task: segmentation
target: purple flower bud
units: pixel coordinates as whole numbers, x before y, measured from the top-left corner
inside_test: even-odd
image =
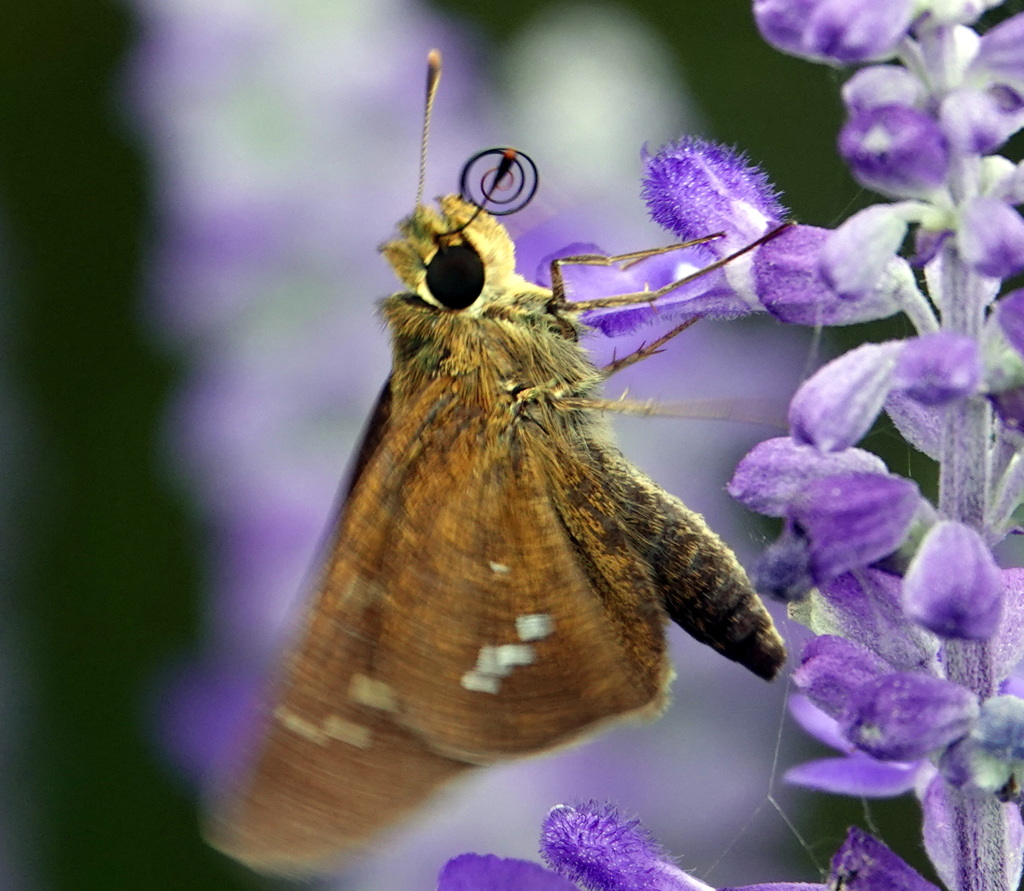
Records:
[[[804,499],[792,508],[792,521],[805,531],[810,544],[812,574],[817,582],[825,582],[849,571],[865,567],[896,551],[905,540],[922,500],[915,484],[900,477],[869,474],[843,474],[815,480],[807,486]]]
[[[822,271],[826,280],[841,297],[855,298],[870,293],[877,285],[888,265],[895,259],[907,232],[907,223],[900,205],[874,205],[854,214],[829,236],[821,252]]]
[[[661,850],[637,820],[624,820],[611,805],[599,806],[592,802],[576,808],[565,805],[556,806],[549,813],[542,828],[541,855],[550,867],[568,879],[595,891],[713,891],[708,886],[686,874],[665,859]]]
[[[991,91],[964,89],[954,91],[944,98],[939,108],[939,119],[942,129],[952,146],[965,154],[983,155],[993,152],[1007,140],[1020,126],[1019,116],[1005,109],[998,93]]]
[[[577,887],[564,878],[543,868],[538,864],[523,860],[501,858],[497,856],[468,853],[449,860],[438,874],[437,891],[515,891],[578,891]]]
[[[981,359],[976,341],[969,337],[951,332],[939,332],[907,340],[893,371],[892,388],[904,391],[909,397],[929,406],[941,405],[974,393],[978,386],[982,373]]]
[[[1008,293],[999,300],[995,308],[998,323],[1007,340],[1020,355],[1024,358],[1024,289],[1018,289]]]
[[[987,31],[981,39],[978,52],[972,67],[987,71],[999,80],[1024,88],[1024,13],[1019,13]]]
[[[881,193],[896,197],[927,196],[943,183],[949,167],[949,148],[946,138],[938,124],[928,115],[914,108],[900,105],[889,105],[856,114],[843,128],[839,137],[839,151],[859,182]]]
[[[979,534],[969,527],[953,521],[941,521],[928,531],[912,561],[903,583],[904,604],[908,616],[938,635],[948,638],[987,640],[995,633],[1001,616],[1003,587],[1000,571],[990,551]]]
[[[842,87],[842,97],[851,117],[882,106],[897,105],[912,107],[918,107],[924,102],[925,92],[922,82],[901,65],[868,65],[853,74]]]
[[[967,689],[951,682],[921,673],[901,672],[877,678],[852,691],[847,708],[840,717],[839,722],[845,736],[860,749],[881,760],[909,761],[926,757],[969,733],[979,711],[977,696]]]
[[[1016,697],[1003,695],[990,698],[982,706],[978,721],[971,734],[983,751],[996,758],[1006,761],[1024,761],[1024,701]]]
[[[805,644],[800,667],[794,672],[792,678],[798,689],[826,714],[837,718],[844,710],[854,689],[879,676],[891,673],[891,667],[883,660],[855,642],[832,635],[824,635],[813,638]]]
[[[822,275],[820,252],[831,234],[831,230],[808,226],[794,226],[760,248],[754,256],[754,289],[762,305],[774,316],[784,323],[823,326],[854,324],[890,316],[901,310],[896,291],[890,288],[874,288],[861,295],[842,297],[836,293]]]
[[[892,375],[904,345],[901,341],[879,344],[864,344],[848,352],[824,366],[802,385],[792,399],[789,410],[789,419],[792,435],[796,440],[811,444],[823,451],[840,451],[853,445],[866,434],[881,410],[891,387]]]
[[[762,171],[734,149],[694,137],[688,137],[662,147],[655,156],[646,157],[642,193],[652,218],[684,241],[722,231],[727,237],[708,244],[709,248],[722,256],[755,240],[781,221],[787,213],[778,200],[778,193]]]
[[[964,260],[981,274],[997,278],[1008,278],[1024,269],[1024,219],[1012,208],[1003,202],[993,198],[980,197],[973,200],[964,208],[957,236],[960,251]]]
[[[1007,429],[1017,431],[1024,430],[1024,387],[1017,387],[991,394],[988,398],[1000,420]]]
[[[850,827],[846,840],[831,862],[831,887],[839,887],[839,882],[844,891],[938,891],[938,889],[879,841],[856,827]]]
[[[913,7],[910,0],[754,0],[755,20],[762,35],[768,42],[785,52],[806,58],[842,64],[856,63],[889,56],[907,32],[913,16]]]
[[[799,443],[788,437],[778,437],[758,443],[740,462],[727,488],[730,495],[750,509],[769,516],[783,517],[787,514],[791,505],[801,497],[806,486],[811,480],[843,473],[888,473],[883,461],[872,453],[853,448],[835,452],[822,452],[812,446]]]
[[[1024,701],[1014,696],[996,696],[983,703],[979,717],[969,737],[959,741],[944,752],[939,763],[941,774],[950,785],[995,795],[1000,801],[1020,801],[1024,795]]]
[[[755,563],[752,572],[752,584],[759,593],[787,603],[802,600],[815,585],[811,572],[810,543],[805,536],[788,522],[781,536],[764,550]]]

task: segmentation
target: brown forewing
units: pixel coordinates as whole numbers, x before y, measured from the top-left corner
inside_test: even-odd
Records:
[[[556,460],[542,440],[524,442],[524,427],[489,415],[451,390],[451,380],[436,379],[409,403],[392,409],[387,430],[353,486],[332,554],[304,628],[273,698],[274,708],[252,766],[221,799],[210,831],[214,844],[258,868],[299,871],[322,868],[399,818],[441,784],[476,763],[532,753],[572,740],[598,723],[631,712],[652,712],[661,707],[669,672],[651,587],[625,564],[609,571],[608,587],[634,580],[639,587],[632,593],[651,615],[627,636],[628,603],[606,603],[605,591],[596,591],[554,507],[545,461]],[[512,654],[497,670],[485,654]]]

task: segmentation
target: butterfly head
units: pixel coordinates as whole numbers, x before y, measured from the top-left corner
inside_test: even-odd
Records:
[[[520,210],[535,194],[537,185],[536,168],[527,156],[512,149],[488,149],[471,158],[463,168],[460,195],[450,195],[440,198],[437,206],[419,204],[410,216],[399,224],[400,237],[383,245],[381,249],[401,281],[424,301],[440,309],[460,311],[488,303],[523,285],[515,271],[514,247],[507,231],[496,217]],[[496,154],[500,160],[479,175],[479,182],[474,182],[474,169]]]

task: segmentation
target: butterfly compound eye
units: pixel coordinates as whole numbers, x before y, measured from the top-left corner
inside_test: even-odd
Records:
[[[485,275],[483,261],[473,248],[466,244],[458,244],[446,247],[440,247],[427,266],[426,283],[431,295],[441,304],[450,309],[465,309],[474,303],[483,290]]]

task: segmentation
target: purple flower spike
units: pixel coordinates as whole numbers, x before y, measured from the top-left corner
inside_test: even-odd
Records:
[[[909,761],[923,758],[967,735],[980,712],[977,697],[969,690],[951,682],[920,673],[900,672],[872,680],[853,691],[847,708],[839,719],[845,737],[860,749],[881,760]]]
[[[726,232],[726,237],[707,244],[710,249],[722,256],[755,240],[784,218],[786,211],[779,202],[777,192],[764,173],[734,149],[694,137],[689,137],[662,147],[655,156],[646,158],[642,194],[653,220],[685,241],[718,232]]]
[[[803,384],[792,399],[789,411],[789,421],[794,438],[824,451],[839,451],[852,446],[865,435],[882,409],[891,386],[892,375],[904,345],[901,341],[881,344],[864,344],[822,367]]]
[[[839,887],[839,882],[844,891],[940,891],[937,887],[925,879],[904,861],[878,840],[856,827],[850,827],[846,840],[831,862],[832,887]]]
[[[964,261],[982,274],[997,278],[1007,278],[1024,270],[1024,221],[1018,212],[1003,202],[993,198],[980,197],[971,202],[964,210],[957,238]]]
[[[891,672],[891,667],[880,658],[863,647],[847,639],[831,635],[822,635],[812,639],[805,645],[801,665],[793,674],[793,680],[799,690],[824,712],[833,717],[838,717],[847,705],[852,690],[880,676]]]
[[[612,805],[599,806],[592,802],[577,808],[566,805],[557,806],[550,811],[542,829],[541,854],[547,864],[563,876],[593,891],[712,891],[708,886],[689,876],[666,860],[660,848],[636,820],[624,820]]]
[[[793,508],[791,520],[804,530],[810,542],[812,575],[818,583],[826,582],[844,573],[865,567],[896,551],[904,542],[922,502],[917,486],[913,482],[899,477],[868,474],[843,474],[814,481],[807,487],[804,500]]]
[[[888,105],[855,114],[839,134],[839,151],[860,183],[883,194],[896,197],[927,196],[942,184],[948,171],[950,156],[946,138],[936,121],[922,111],[902,105]]]
[[[1003,587],[1000,571],[988,547],[976,531],[958,522],[942,521],[930,529],[913,559],[904,580],[903,590],[905,609],[910,617],[938,635],[948,638],[987,640],[996,632],[1001,617]]]
[[[913,6],[910,0],[754,0],[755,21],[763,37],[782,51],[806,58],[840,64],[863,62],[891,55],[909,28],[913,14]]]
[[[976,391],[982,374],[982,366],[978,345],[973,338],[949,332],[938,332],[907,341],[895,366],[892,381],[892,387],[903,391],[911,398],[927,406],[941,405],[972,394]]]
[[[449,860],[438,876],[437,891],[579,891],[574,885],[564,878],[543,868],[538,864],[524,860],[500,858],[494,855],[483,855],[468,853]]]

